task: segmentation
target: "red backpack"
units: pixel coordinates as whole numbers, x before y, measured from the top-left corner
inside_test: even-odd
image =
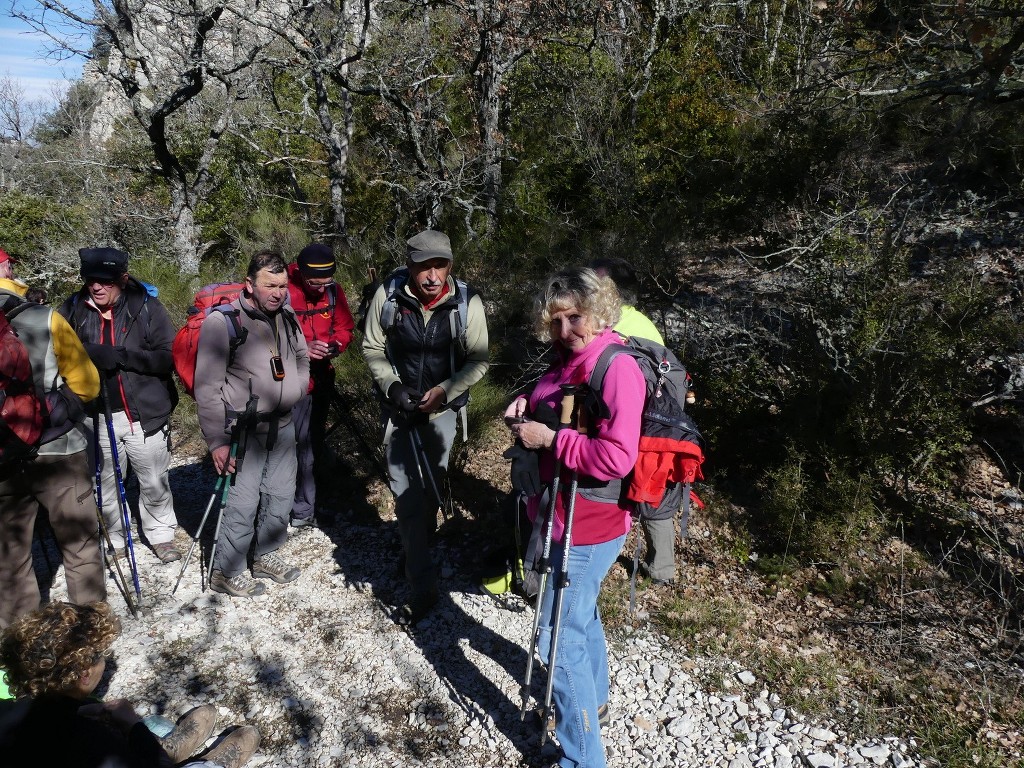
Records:
[[[246,331],[241,327],[238,310],[230,305],[240,294],[243,288],[243,283],[220,283],[204,286],[195,294],[193,306],[189,308],[186,323],[176,334],[172,344],[172,356],[175,369],[187,394],[194,398],[195,374],[200,328],[204,320],[213,312],[223,313],[228,326],[229,338],[229,366],[238,346],[245,341]]]
[[[32,458],[38,446],[43,430],[45,412],[35,387],[28,350],[8,321],[29,304],[25,303],[10,310],[0,310],[0,466],[22,459]]]

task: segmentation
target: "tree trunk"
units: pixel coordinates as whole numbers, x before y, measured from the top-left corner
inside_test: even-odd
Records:
[[[191,276],[199,274],[200,258],[199,248],[200,236],[186,190],[176,186],[172,191],[172,210],[174,218],[173,227],[173,246],[176,259],[179,265],[179,273],[184,276]]]

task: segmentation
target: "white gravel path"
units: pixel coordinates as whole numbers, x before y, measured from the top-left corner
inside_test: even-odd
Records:
[[[109,669],[106,696],[131,698],[144,713],[164,714],[173,719],[192,706],[212,700],[220,706],[222,728],[242,721],[259,726],[264,742],[249,766],[366,766],[543,766],[558,757],[550,745],[541,751],[536,718],[519,719],[519,687],[525,667],[531,613],[513,600],[514,611],[478,591],[470,575],[453,566],[459,554],[439,546],[436,552],[445,594],[435,613],[411,634],[392,623],[389,600],[401,587],[396,570],[397,533],[393,522],[356,524],[342,511],[331,528],[294,531],[281,554],[304,570],[292,585],[269,584],[267,595],[246,601],[200,590],[199,559],[194,557],[175,596],[170,593],[181,564],[161,564],[146,547],[137,547],[145,609],[135,620],[110,581],[110,601],[124,622]],[[611,637],[612,725],[604,732],[610,768],[633,766],[759,768],[926,765],[909,744],[890,737],[854,741],[833,724],[807,721],[740,667],[721,659],[691,658],[650,633],[640,630]],[[193,531],[213,486],[213,477],[197,463],[172,469],[177,513]],[[699,683],[712,673],[732,685],[730,696],[708,691]],[[63,576],[58,572],[50,596],[64,599]]]

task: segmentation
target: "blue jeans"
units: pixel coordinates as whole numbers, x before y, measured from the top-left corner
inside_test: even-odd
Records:
[[[598,706],[607,703],[609,696],[609,680],[606,641],[597,606],[597,599],[603,579],[619,554],[627,537],[623,536],[601,544],[571,546],[569,552],[568,574],[570,581],[563,595],[557,652],[553,671],[550,667],[550,653],[555,587],[562,563],[563,545],[553,542],[551,551],[552,577],[548,579],[541,609],[539,641],[539,651],[554,676],[553,691],[556,719],[556,737],[563,750],[561,768],[602,768],[606,765],[597,712]]]

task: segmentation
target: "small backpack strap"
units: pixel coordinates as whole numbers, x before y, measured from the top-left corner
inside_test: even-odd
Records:
[[[605,377],[613,359],[621,353],[631,354],[630,348],[622,344],[609,344],[601,353],[589,378],[589,386],[600,394]]]
[[[691,482],[684,482],[682,489],[682,505],[678,531],[680,543],[687,537],[689,520],[691,508]]]
[[[215,311],[223,315],[227,324],[229,340],[229,348],[228,367],[232,366],[237,349],[247,339],[248,329],[241,326],[240,317],[240,311],[230,304],[218,304],[211,308],[211,311]]]
[[[385,301],[382,307],[380,321],[381,329],[386,335],[395,324],[397,316],[397,302],[395,295],[409,274],[406,268],[400,268],[391,274],[384,283]]]

